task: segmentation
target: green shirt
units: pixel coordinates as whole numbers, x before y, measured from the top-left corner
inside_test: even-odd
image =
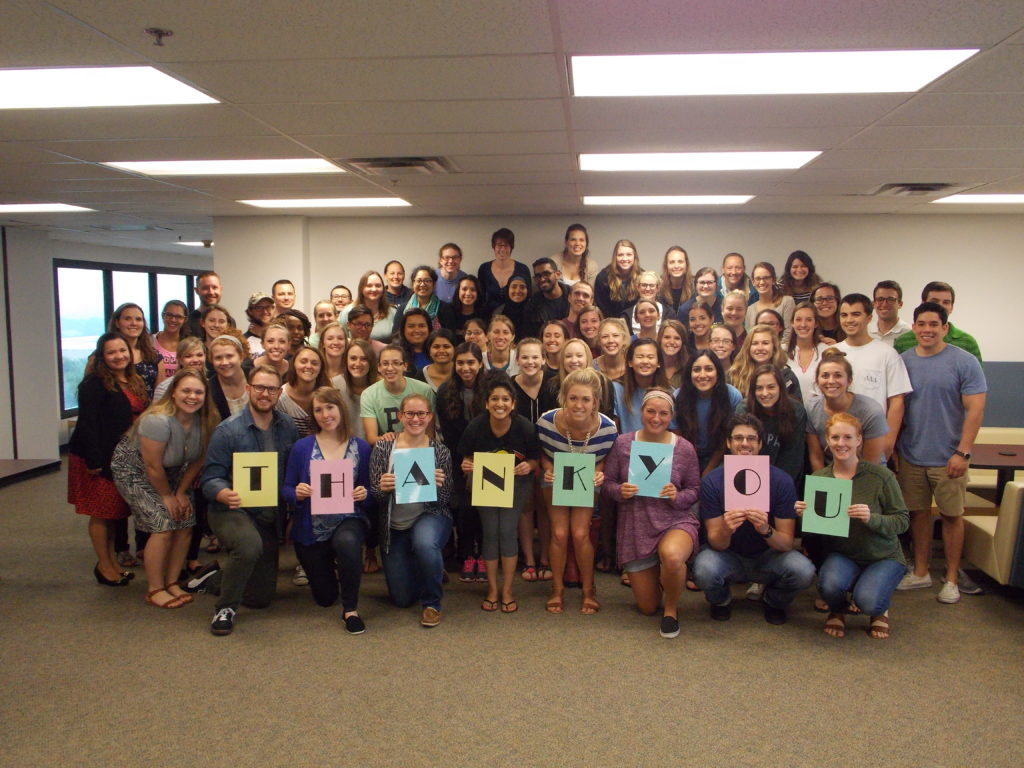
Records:
[[[975,356],[979,362],[983,362],[979,346],[974,337],[969,334],[958,329],[950,322],[948,326],[948,331],[944,338],[945,342],[964,350]],[[917,345],[917,338],[912,330],[906,332],[895,339],[894,346],[897,352],[901,354]]]
[[[872,512],[867,523],[854,519],[850,520],[849,537],[845,539],[831,536],[821,536],[825,553],[836,552],[843,554],[862,565],[885,559],[892,559],[905,562],[898,536],[909,528],[909,514],[895,475],[885,467],[860,460],[854,477],[851,504],[866,504]],[[813,473],[814,475],[834,478],[834,465],[830,465]]]

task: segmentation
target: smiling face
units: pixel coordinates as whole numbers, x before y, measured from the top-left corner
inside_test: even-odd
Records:
[[[352,303],[352,299],[350,291],[346,288],[342,287],[336,287],[331,291],[330,300],[338,313],[347,306]]]
[[[528,294],[528,289],[525,283],[520,280],[510,280],[508,284],[508,296],[510,301],[514,303],[520,303],[526,301]]]
[[[180,378],[171,396],[176,410],[189,414],[197,413],[202,407],[205,401],[206,386],[200,379],[194,376],[185,376]]]
[[[547,295],[551,293],[559,286],[560,276],[560,272],[552,268],[551,264],[545,263],[541,263],[533,268],[533,276],[534,282],[537,287],[543,294]]]
[[[569,387],[566,393],[564,409],[570,422],[577,423],[588,423],[596,412],[597,408],[597,402],[593,392],[590,387],[578,384]]]
[[[789,273],[791,278],[799,284],[802,284],[804,280],[806,280],[810,273],[809,267],[803,260],[796,256],[791,263]]]
[[[340,410],[335,403],[322,400],[315,397],[312,400],[313,416],[321,431],[334,435],[342,423]]]
[[[466,323],[464,334],[465,340],[476,344],[481,350],[486,349],[487,343],[487,337],[486,330],[477,322]]]
[[[451,362],[454,351],[454,345],[447,339],[442,336],[438,336],[432,341],[428,350],[428,354],[432,362],[440,364],[446,364]]]
[[[692,382],[697,391],[702,395],[707,395],[713,390],[718,381],[717,371],[714,365],[706,355],[701,355],[692,362],[690,373]]]
[[[743,258],[737,255],[733,255],[725,258],[723,262],[723,273],[727,290],[736,289],[741,286],[744,276],[745,266]]]
[[[250,408],[257,413],[265,414],[271,412],[278,402],[281,391],[280,381],[277,377],[269,373],[259,371],[254,373],[250,382],[247,386]]]
[[[439,256],[439,269],[443,277],[449,280],[453,279],[458,273],[460,269],[462,261],[462,256],[458,249],[450,247],[446,247],[441,252]]]
[[[495,351],[504,351],[510,349],[514,335],[511,328],[504,322],[498,321],[492,323],[487,336],[490,348]]]
[[[404,357],[399,351],[386,349],[381,352],[378,363],[378,372],[383,380],[387,383],[393,384],[403,377],[406,367]]]
[[[866,309],[862,302],[848,303],[844,302],[840,305],[839,314],[839,318],[840,326],[848,337],[857,337],[861,334],[867,334],[867,326],[871,319],[871,314]]]
[[[763,331],[752,333],[749,349],[750,358],[757,363],[764,363],[771,362],[774,352],[774,342],[771,334]]]
[[[894,289],[880,287],[875,290],[873,298],[874,310],[880,321],[888,322],[895,322],[898,317],[899,312],[903,305],[899,297],[899,292]]]
[[[689,329],[697,338],[703,337],[708,333],[711,323],[711,317],[703,307],[692,307],[688,313]]]
[[[405,400],[403,407],[399,412],[399,419],[403,426],[403,431],[413,437],[423,436],[432,421],[432,412],[429,404],[423,397],[415,396]]]
[[[284,359],[290,349],[289,332],[279,327],[268,328],[263,339],[263,348],[268,359],[273,363],[277,363]]]
[[[354,381],[361,381],[369,374],[370,364],[369,359],[365,351],[359,345],[353,345],[347,350],[345,358],[348,371]]]
[[[826,436],[829,448],[835,461],[842,462],[856,459],[863,442],[862,436],[852,424],[838,421],[828,429]]]
[[[600,330],[601,318],[597,311],[591,311],[580,314],[578,321],[580,332],[583,338],[589,341],[596,339]]]
[[[232,379],[240,371],[241,361],[241,357],[238,349],[234,344],[226,343],[213,345],[211,352],[212,363],[215,371],[221,379],[226,380]]]
[[[531,377],[535,375],[541,370],[544,363],[542,345],[538,344],[530,343],[519,345],[517,353],[517,363],[521,372],[526,376]]]
[[[613,357],[619,354],[623,347],[626,337],[616,323],[607,323],[601,325],[599,337],[599,344],[603,355]]]
[[[696,294],[703,299],[712,300],[717,288],[717,282],[713,272],[706,272],[698,276],[695,281]]]
[[[397,262],[392,262],[386,266],[384,277],[387,283],[389,290],[393,293],[400,293],[404,283],[405,277],[405,271],[401,264]]]
[[[164,329],[173,336],[178,334],[182,326],[187,319],[186,311],[180,306],[176,304],[170,304],[164,307],[161,315]]]
[[[569,293],[569,299],[570,307],[574,312],[578,313],[585,307],[593,304],[593,290],[589,285],[577,283],[572,286]]]
[[[722,302],[722,314],[724,322],[734,328],[742,327],[747,307],[746,300],[740,296],[728,295]]]
[[[416,314],[408,316],[404,324],[403,336],[408,343],[418,350],[421,347],[430,333],[429,325],[425,316]]]
[[[210,305],[219,303],[222,293],[222,289],[219,277],[212,275],[208,275],[199,279],[195,288],[195,292],[200,296],[201,300],[204,305]]]
[[[316,305],[314,314],[316,326],[318,332],[322,331],[323,327],[336,319],[336,315],[334,305],[329,302],[321,302]]]
[[[321,369],[321,363],[318,355],[313,349],[305,348],[296,353],[292,363],[299,381],[306,383],[311,383],[316,381]]]
[[[638,289],[639,297],[643,299],[655,300],[660,284],[660,280],[652,273],[642,275],[638,284]]]
[[[289,341],[292,350],[296,350],[303,345],[305,338],[305,329],[303,323],[297,317],[289,316],[283,320],[287,326],[289,335]]]
[[[201,370],[205,369],[206,353],[203,347],[199,346],[184,354],[179,354],[177,357],[178,366],[182,369]]]
[[[322,333],[321,342],[325,354],[328,358],[337,360],[343,356],[347,347],[347,339],[344,331],[339,327],[331,327]]]
[[[559,324],[549,324],[544,327],[542,334],[542,340],[546,353],[552,358],[559,353],[566,341],[565,332]]]
[[[116,373],[123,373],[131,362],[132,356],[127,344],[122,339],[113,339],[104,343],[102,353],[103,361],[107,368]]]
[[[562,349],[562,368],[566,373],[586,368],[588,366],[586,345],[581,340],[569,340]]]
[[[835,291],[830,287],[821,287],[815,291],[813,302],[818,316],[823,317],[831,317],[836,314],[838,307],[838,297]]]
[[[730,453],[734,455],[756,455],[760,453],[761,445],[761,441],[755,428],[747,425],[737,425],[733,429],[727,440],[727,445]]]
[[[273,287],[272,297],[279,313],[284,310],[292,308],[295,302],[295,291],[294,286],[290,283],[280,283]]]
[[[383,280],[377,274],[372,274],[367,278],[362,290],[363,299],[371,306],[376,306],[384,292],[385,288]],[[404,279],[404,272],[397,267],[392,267],[397,270],[401,277],[398,283],[399,287]]]
[[[669,276],[673,278],[679,278],[685,275],[688,265],[688,261],[687,256],[684,251],[677,249],[672,249],[666,256],[665,268]]]
[[[667,358],[672,358],[679,353],[683,346],[684,340],[674,327],[666,326],[661,333],[661,339],[660,343],[662,351]]]
[[[767,373],[763,373],[757,377],[754,389],[754,394],[756,399],[761,406],[767,410],[772,409],[778,402],[780,395],[780,389],[774,375]]]
[[[792,330],[798,339],[808,339],[812,338],[816,322],[813,309],[804,307],[795,311],[792,322]]]
[[[752,280],[756,289],[761,297],[771,299],[774,297],[774,280],[770,271],[763,267],[755,267],[752,276]]]
[[[732,335],[729,330],[723,327],[712,328],[709,343],[709,347],[721,361],[725,364],[730,358],[735,349],[735,343]]]
[[[816,380],[819,389],[827,398],[835,399],[845,395],[850,383],[848,375],[844,365],[836,362],[824,362],[819,365]]]
[[[269,299],[262,299],[255,306],[247,310],[247,314],[251,322],[262,327],[267,325],[270,321],[273,315],[274,307],[273,301]]]
[[[508,241],[500,238],[495,238],[493,245],[493,251],[495,260],[501,262],[511,259],[512,247]]]
[[[912,329],[919,345],[924,351],[929,352],[940,350],[949,328],[948,324],[943,324],[941,319],[937,312],[922,312],[914,322]]]
[[[422,303],[429,300],[433,294],[434,290],[434,281],[429,272],[425,270],[418,270],[413,274],[412,288],[419,301]]]
[[[350,314],[348,318],[347,326],[353,339],[358,339],[369,340],[374,324],[372,318],[369,314],[360,314],[356,315]]]
[[[627,275],[633,267],[636,262],[636,256],[635,251],[632,247],[621,244],[615,249],[614,262],[617,269],[622,276]]]
[[[587,250],[588,244],[587,234],[583,231],[578,229],[570,229],[565,240],[565,248],[566,252],[573,256],[578,258]]]
[[[461,280],[458,286],[458,298],[462,305],[469,307],[473,307],[476,303],[478,298],[478,293],[475,283],[471,280]]]
[[[638,379],[648,379],[653,377],[658,369],[658,360],[657,347],[653,344],[643,344],[634,348],[632,360],[627,363],[633,369]]]
[[[672,409],[668,401],[660,397],[653,397],[644,402],[641,412],[642,423],[645,430],[650,435],[656,437],[665,433],[669,427],[672,417]]]
[[[222,310],[211,310],[206,315],[206,317],[201,319],[200,323],[204,330],[207,341],[211,341],[218,336],[223,334],[225,329],[229,327],[228,316]]]
[[[500,422],[509,420],[514,412],[515,406],[514,394],[504,387],[495,387],[488,396],[485,405],[486,409],[493,421]]]
[[[133,307],[128,307],[121,312],[116,322],[116,329],[133,343],[141,336],[145,328],[145,320],[142,311]]]
[[[634,316],[641,329],[650,330],[656,326],[658,319],[658,308],[653,304],[643,301],[636,305]]]
[[[457,355],[455,359],[455,368],[456,374],[466,387],[472,387],[481,368],[481,364],[474,354],[464,352]]]

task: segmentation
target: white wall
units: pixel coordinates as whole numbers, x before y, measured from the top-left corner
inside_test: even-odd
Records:
[[[0,377],[0,459],[9,459],[14,458],[13,429],[13,414],[11,406],[8,370],[7,318],[6,291],[0,291],[0,367],[4,371]],[[0,279],[5,290],[9,288],[8,277],[1,259],[0,261]],[[0,236],[6,235],[1,230]]]
[[[686,216],[589,216],[579,219],[590,231],[591,252],[602,267],[609,262],[612,244],[621,237],[635,241],[644,265],[658,269],[667,246],[678,243],[688,250],[693,266],[720,266],[723,254],[732,251],[743,253],[749,264],[766,259],[781,269],[790,251],[805,249],[815,260],[820,274],[837,283],[844,292],[870,292],[879,279],[896,279],[905,289],[904,315],[908,318],[926,281],[938,279],[952,283],[958,292],[954,322],[977,337],[986,360],[1024,362],[1024,348],[1017,333],[1007,333],[1024,274],[1021,246],[1024,241],[1024,216],[942,215],[754,216],[730,215]],[[491,256],[489,241],[492,231],[504,225],[516,232],[515,258],[525,262],[560,251],[565,227],[572,221],[566,217],[366,218],[306,218],[290,217],[215,218],[216,268],[224,276],[229,307],[240,311],[252,290],[269,291],[272,281],[285,275],[295,282],[301,310],[306,311],[336,283],[345,283],[354,289],[360,275],[369,268],[381,269],[386,261],[396,257],[408,268],[423,262],[436,266],[437,247],[450,240],[463,247],[467,272]]]
[[[49,238],[44,231],[6,228],[10,309],[14,375],[15,422],[17,427],[17,457],[24,459],[52,459],[58,456],[60,411],[53,276],[53,260],[58,259],[194,269],[210,269],[213,257],[207,253],[178,254],[77,243]],[[10,393],[6,389],[9,373],[7,355],[0,356],[0,396],[7,395],[3,402],[9,402]],[[9,432],[0,433],[0,459],[15,456]]]

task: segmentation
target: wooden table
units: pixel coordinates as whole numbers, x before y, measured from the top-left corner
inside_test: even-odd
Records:
[[[970,463],[971,467],[982,469],[993,469],[997,470],[996,495],[995,503],[997,507],[1001,504],[1003,494],[1006,484],[1012,480],[1016,470],[1024,469],[1024,445],[1008,444],[974,444]]]

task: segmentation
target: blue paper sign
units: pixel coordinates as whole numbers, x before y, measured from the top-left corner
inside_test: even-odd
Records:
[[[430,502],[437,501],[437,488],[435,474],[435,454],[433,448],[417,448],[415,449],[397,449],[392,452],[396,487],[395,492],[395,502],[400,504]]]
[[[628,482],[638,486],[637,496],[659,497],[663,488],[671,480],[672,456],[674,448],[673,444],[654,443],[635,440],[631,443],[628,476]]]

